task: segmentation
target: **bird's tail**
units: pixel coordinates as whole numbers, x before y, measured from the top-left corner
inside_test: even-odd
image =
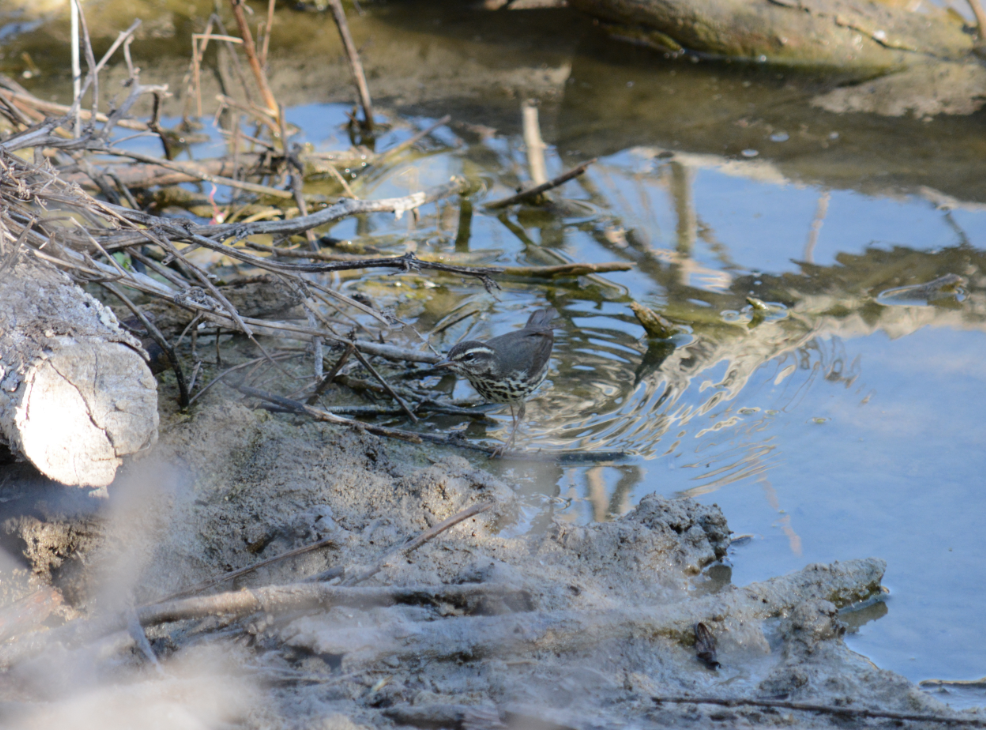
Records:
[[[557,310],[552,307],[549,307],[544,309],[540,309],[534,312],[530,317],[526,325],[527,328],[552,328],[552,322],[558,315]]]

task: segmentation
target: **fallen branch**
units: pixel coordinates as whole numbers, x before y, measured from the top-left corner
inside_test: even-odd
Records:
[[[400,256],[370,259],[366,258],[348,259],[340,261],[330,259],[331,263],[312,265],[317,272],[325,272],[351,270],[367,268],[385,268],[390,267],[399,268],[406,272],[421,269],[438,271],[479,278],[488,291],[500,288],[489,276],[505,271],[497,267],[470,267],[453,265],[419,259],[412,251]],[[306,258],[316,260],[324,260],[318,251],[303,252],[292,251],[291,254],[305,253],[305,256],[292,256],[296,258]],[[282,252],[270,247],[252,243],[247,245],[252,249],[269,250],[278,255]]]
[[[498,448],[468,442],[457,433],[444,435],[378,426],[341,417],[331,412],[316,408],[291,399],[240,384],[231,386],[245,394],[269,402],[293,412],[307,415],[317,420],[345,426],[382,436],[418,444],[426,441],[433,444],[474,451],[508,460],[555,463],[595,463],[619,461],[627,457],[626,452],[620,451],[601,452],[571,451],[528,452],[524,451],[502,451]]]
[[[686,645],[694,643],[694,625],[700,621],[710,626],[719,626],[726,622],[745,624],[784,615],[805,602],[825,599],[842,606],[878,592],[886,563],[878,558],[809,566],[796,573],[698,598],[669,604],[606,609],[548,611],[490,616],[449,617],[440,621],[416,623],[411,630],[405,621],[359,629],[341,628],[312,616],[287,628],[287,644],[318,653],[344,655],[343,670],[358,666],[366,667],[388,658],[418,662],[532,655],[537,652],[550,654],[571,653],[595,648],[607,642],[650,640],[661,637]]]
[[[484,205],[488,209],[497,209],[530,199],[561,185],[571,179],[584,173],[589,166],[595,162],[595,157],[540,185],[521,191],[516,194]]]
[[[414,443],[421,443],[429,434],[420,434],[409,431],[373,425],[341,417],[287,398],[256,389],[242,384],[231,386],[240,392],[246,395],[270,402],[292,411],[310,416],[316,420],[349,427],[361,431]]]
[[[139,189],[205,180],[208,175],[218,179],[228,178],[237,172],[230,158],[214,158],[195,161],[185,161],[179,164],[152,157],[152,161],[129,163],[113,163],[103,167],[107,170],[111,170],[116,177],[129,188]],[[78,184],[85,189],[93,189],[94,185],[88,181],[83,173],[68,173],[59,177],[67,184]],[[240,167],[254,169],[264,158],[260,153],[240,153]],[[265,168],[256,170],[257,174],[263,174],[271,171]]]
[[[516,605],[530,604],[529,594],[513,586],[498,584],[482,584],[388,587],[353,587],[331,586],[322,583],[301,582],[291,584],[221,593],[209,596],[166,601],[137,608],[136,613],[140,625],[146,627],[172,622],[216,616],[241,618],[261,611],[273,615],[343,606],[362,608],[400,604],[421,605],[439,605],[443,603],[469,608],[489,599],[513,600]],[[91,642],[127,628],[127,617],[124,613],[95,620],[77,620],[45,633],[36,632],[0,648],[0,666],[8,667],[37,655],[47,647]]]
[[[597,264],[583,263],[573,263],[550,266],[520,266],[504,267],[502,273],[506,276],[529,278],[542,278],[549,279],[565,277],[575,277],[587,275],[631,270],[635,264],[627,262],[606,262]]]
[[[570,277],[631,270],[635,265],[630,262],[572,263],[549,266],[536,266],[480,267],[457,264],[447,264],[435,260],[436,256],[408,254],[387,259],[368,259],[350,254],[342,254],[280,248],[246,241],[245,246],[250,249],[269,253],[281,257],[354,264],[353,268],[361,268],[357,264],[366,261],[393,261],[395,265],[408,258],[413,259],[413,268],[427,269],[473,276],[480,275],[501,275],[523,278],[550,278]]]
[[[130,158],[145,163],[168,169],[198,179],[218,185],[222,185],[282,199],[291,199],[294,193],[267,186],[210,174],[199,168],[198,169],[187,167],[183,164],[169,161],[132,151],[121,150],[111,147],[103,149],[93,150],[96,152]]]
[[[786,709],[839,716],[843,718],[868,718],[964,725],[967,726],[986,727],[986,719],[981,718],[919,713],[905,713],[809,703],[794,702],[779,700],[765,700],[734,698],[695,697],[673,696],[655,696],[651,698],[656,704],[709,704],[730,707],[739,707],[743,706]]]
[[[488,510],[494,506],[493,501],[474,505],[439,523],[401,547],[389,553],[368,569],[343,581],[343,586],[354,586],[366,580],[387,567],[394,561],[405,558],[412,552],[436,537],[436,536],[467,519]]]
[[[158,604],[188,596],[193,595],[252,573],[261,568],[323,548],[337,546],[337,541],[332,538],[325,538],[314,543],[286,552],[244,568],[227,572],[220,576],[195,584],[163,598],[154,603]]]
[[[104,204],[106,209],[132,223],[156,228],[179,240],[188,240],[253,265],[278,271],[319,272],[319,265],[295,266],[275,263],[245,253],[238,249],[218,243],[219,239],[240,239],[255,235],[291,235],[301,233],[309,229],[327,225],[351,216],[380,212],[390,212],[400,215],[428,203],[466,190],[467,184],[463,178],[454,177],[449,183],[403,197],[374,200],[343,200],[309,215],[282,220],[212,225],[186,225],[177,221],[126,208]],[[143,244],[146,240],[138,232],[116,231],[105,236],[107,250],[111,251],[131,245]]]
[[[495,585],[427,586],[358,588],[308,583],[298,583],[282,586],[277,586],[223,593],[210,596],[165,602],[136,609],[142,626],[220,615],[230,617],[242,617],[261,611],[273,615],[291,612],[345,606],[361,608],[399,604],[436,604],[442,602],[461,605],[468,600],[491,597],[516,597],[522,593],[514,587]]]
[[[0,88],[0,95],[9,102],[19,102],[20,104],[47,114],[62,116],[68,115],[72,108],[66,105],[40,99],[24,91],[17,91],[6,88]],[[121,127],[136,131],[151,131],[146,123],[135,120],[121,120],[116,125]],[[87,121],[92,119],[91,111],[79,110],[80,119]],[[97,113],[96,121],[103,123],[108,121],[108,116],[102,113]],[[6,79],[0,79],[0,83],[5,84]]]
[[[385,416],[394,416],[406,413],[401,407],[394,407],[371,405],[356,405],[354,406],[330,406],[322,409],[329,413],[367,418]],[[415,413],[431,413],[460,416],[471,418],[485,418],[485,413],[475,408],[466,408],[454,406],[445,406],[433,403],[426,402],[416,405]]]

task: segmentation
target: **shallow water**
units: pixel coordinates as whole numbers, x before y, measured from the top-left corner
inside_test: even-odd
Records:
[[[429,113],[452,113],[456,121],[497,126],[494,137],[452,124],[433,135],[428,151],[360,189],[362,197],[398,196],[463,174],[480,188],[467,204],[453,199],[423,209],[420,220],[380,215],[339,224],[330,235],[388,253],[439,252],[469,263],[505,265],[632,261],[633,271],[543,284],[508,279],[495,297],[470,280],[376,273],[338,281],[347,289],[363,291],[425,333],[459,315],[475,312],[431,340],[444,350],[463,337],[487,337],[523,323],[533,308],[550,303],[561,312],[549,381],[529,407],[521,439],[530,448],[623,452],[622,460],[586,465],[491,463],[523,486],[535,510],[575,521],[614,519],[648,494],[685,495],[721,506],[739,540],[728,558],[733,582],[740,585],[798,569],[809,563],[873,556],[888,560],[886,612],[874,609],[847,643],[879,665],[913,679],[974,679],[985,675],[986,612],[981,607],[986,568],[979,557],[982,514],[986,513],[986,367],[986,210],[976,118],[928,120],[841,117],[812,110],[807,101],[818,82],[762,68],[676,61],[608,41],[585,29],[569,61],[544,60],[567,75],[540,109],[549,176],[596,155],[588,174],[555,192],[549,209],[515,208],[497,216],[480,204],[508,194],[527,177],[518,100],[492,99],[488,115],[476,97],[391,104],[390,121],[401,123],[376,142],[382,150],[432,122]],[[461,31],[428,34],[418,5],[372,7],[362,30],[414,26],[413,43],[460,46],[467,29],[479,36],[483,21],[438,7],[429,11]],[[294,105],[288,115],[307,141],[323,149],[346,147],[345,104]],[[474,438],[504,438],[510,418],[504,406],[484,422],[435,417],[422,428],[463,429]],[[648,341],[628,306],[632,300],[651,306],[684,329],[670,341]],[[931,297],[879,297],[891,289],[929,282],[948,273],[964,277],[963,286]],[[942,696],[958,705],[984,702],[981,692]],[[762,316],[745,299],[749,295],[772,305]],[[524,48],[525,62],[536,66],[538,49]],[[467,399],[472,390],[460,381],[453,395]],[[587,26],[566,16],[566,28]],[[193,155],[216,154],[203,144]]]

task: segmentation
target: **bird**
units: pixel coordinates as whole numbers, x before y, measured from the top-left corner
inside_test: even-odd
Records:
[[[485,341],[470,340],[461,342],[452,347],[444,360],[434,367],[448,369],[457,375],[466,378],[483,399],[491,403],[507,403],[510,407],[512,422],[510,437],[504,446],[493,452],[492,456],[498,456],[514,444],[517,429],[526,412],[526,402],[545,379],[554,342],[553,321],[559,314],[552,306],[534,311],[523,328]]]

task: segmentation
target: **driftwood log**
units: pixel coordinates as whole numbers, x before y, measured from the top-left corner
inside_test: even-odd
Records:
[[[66,485],[104,486],[112,482],[123,457],[141,451],[156,442],[158,425],[156,384],[139,341],[121,329],[114,315],[55,268],[37,260],[27,248],[17,251],[15,242],[4,240],[4,271],[0,271],[0,436],[12,451],[26,457],[45,475]]]

